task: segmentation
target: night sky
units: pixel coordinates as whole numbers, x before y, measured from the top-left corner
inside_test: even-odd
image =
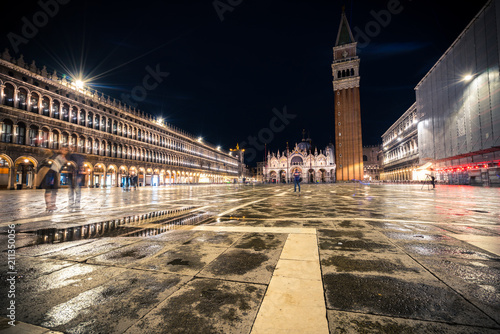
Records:
[[[343,5],[355,37],[365,35],[369,40],[359,37],[361,111],[363,127],[363,145],[373,145],[381,142],[381,136],[407,109],[415,100],[414,87],[447,49],[483,6],[487,0],[461,2],[453,1],[408,0],[372,1],[325,1],[235,0],[205,1],[113,1],[59,0],[58,7],[53,6],[54,0],[47,0],[49,14],[43,14],[43,8],[37,1],[19,1],[8,6],[8,16],[3,7],[1,52],[6,46],[16,58],[22,53],[25,60],[69,76],[82,72],[92,87],[121,100],[127,99],[139,108],[168,122],[227,150],[239,144],[256,150],[257,156],[247,163],[252,165],[263,160],[264,152],[260,145],[249,144],[248,136],[266,138],[268,150],[285,149],[287,140],[291,146],[302,139],[302,129],[306,129],[315,145],[322,148],[334,138],[332,77],[331,73],[332,51],[337,34]],[[270,123],[284,108],[289,116],[286,126],[280,126],[269,138]],[[26,22],[38,24],[37,31],[26,29]],[[380,13],[381,25],[374,17],[373,13]]]

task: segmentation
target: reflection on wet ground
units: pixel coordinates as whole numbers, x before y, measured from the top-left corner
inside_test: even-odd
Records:
[[[123,236],[127,237],[140,236],[151,236],[163,233],[182,225],[191,225],[198,224],[212,217],[211,213],[196,211],[192,212],[194,207],[187,207],[171,210],[156,211],[145,214],[124,217],[122,218],[76,226],[57,228],[44,228],[31,231],[27,230],[22,233],[27,237],[32,236],[32,243],[25,243],[25,246],[47,243],[58,243],[86,239],[90,239],[106,237],[116,237]]]
[[[311,329],[314,333],[428,333],[500,333],[500,189],[442,186],[431,191],[410,185],[380,185],[334,184],[330,185],[303,185],[301,195],[293,193],[293,187],[276,185],[250,186],[233,185],[145,188],[132,192],[110,189],[85,190],[82,201],[83,211],[70,213],[64,206],[53,215],[42,214],[38,204],[28,205],[39,192],[0,192],[0,199],[8,204],[0,208],[0,239],[3,251],[7,245],[7,225],[16,224],[16,286],[17,320],[64,333],[251,333],[255,319],[260,319],[258,328],[273,328],[270,332],[293,332],[317,307],[305,302],[312,277],[305,275],[317,271],[320,284],[319,302],[328,321],[327,331]],[[7,260],[0,263],[0,294],[6,296]],[[280,304],[265,310],[287,310],[283,313],[261,315],[260,311],[267,299]],[[301,239],[313,241],[316,257],[305,251]],[[296,277],[297,271],[304,271],[304,281]],[[2,297],[0,306],[3,310],[7,299]]]

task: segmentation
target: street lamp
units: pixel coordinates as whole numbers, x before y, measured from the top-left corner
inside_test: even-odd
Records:
[[[470,81],[473,77],[473,75],[469,74],[468,74],[463,77],[463,81]]]

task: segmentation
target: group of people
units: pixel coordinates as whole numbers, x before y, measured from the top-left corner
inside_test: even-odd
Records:
[[[84,158],[82,155],[75,153],[73,148],[65,145],[61,149],[52,154],[52,156],[44,161],[41,165],[38,175],[41,177],[40,180],[39,188],[45,189],[45,195],[46,211],[50,213],[57,209],[56,204],[57,193],[60,186],[60,174],[64,167],[69,165],[73,166],[74,171],[69,179],[68,205],[70,210],[80,210],[81,192],[81,184],[83,176],[82,171]]]

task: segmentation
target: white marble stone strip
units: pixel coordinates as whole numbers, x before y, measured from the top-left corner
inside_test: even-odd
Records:
[[[279,333],[296,334],[329,334],[320,266],[316,234],[299,234],[291,233],[288,237],[258,313],[251,334],[275,334]]]

